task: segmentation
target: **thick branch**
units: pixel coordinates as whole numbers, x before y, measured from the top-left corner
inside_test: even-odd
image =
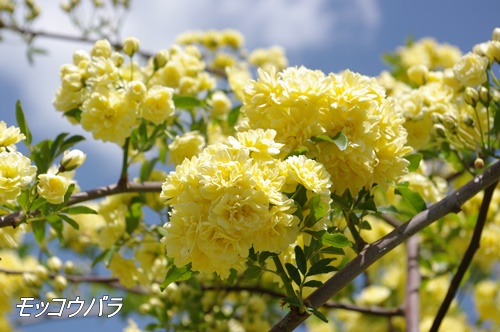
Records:
[[[419,271],[418,255],[419,241],[418,236],[414,236],[409,238],[406,244],[407,254],[407,273],[406,288],[405,307],[406,329],[407,332],[416,332],[420,331],[420,304],[419,291],[421,279]]]
[[[134,192],[161,192],[161,182],[144,182],[140,183],[130,182],[125,186],[116,184],[98,188],[84,192],[80,192],[72,195],[69,200],[67,206],[74,205],[83,202],[116,194]],[[0,216],[0,228],[7,227],[16,227],[21,223],[25,216],[21,210],[4,216]],[[36,210],[34,211],[30,211],[29,215],[34,216],[39,212]]]
[[[362,252],[331,278],[322,286],[317,289],[306,299],[314,308],[318,308],[339,291],[345,287],[355,278],[364,271],[371,265],[390,251],[427,226],[451,212],[458,213],[462,205],[483,189],[492,185],[500,178],[500,162],[495,162],[482,174],[477,176],[465,185],[449,195],[442,200],[416,215],[408,222],[400,226],[390,233],[379,240],[365,247]],[[273,327],[271,331],[291,331],[300,325],[304,320],[308,318],[309,314],[301,314],[296,310],[290,312],[279,322]]]
[[[473,234],[471,240],[457,271],[452,280],[447,293],[439,309],[432,326],[429,332],[434,332],[438,331],[439,327],[447,312],[465,274],[472,261],[475,252],[479,249],[481,236],[487,218],[487,214],[495,188],[498,182],[498,181],[486,188]]]

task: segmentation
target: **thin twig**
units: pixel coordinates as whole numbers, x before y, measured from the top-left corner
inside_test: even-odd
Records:
[[[477,220],[471,240],[459,266],[456,273],[452,279],[450,286],[434,320],[433,324],[429,332],[437,332],[441,323],[445,316],[457,292],[461,282],[472,261],[475,252],[479,249],[481,236],[487,218],[487,214],[494,191],[498,183],[498,181],[492,184],[485,189],[483,199],[478,216]]]
[[[120,193],[141,192],[161,192],[161,182],[144,182],[140,183],[130,182],[126,186],[115,184],[104,187],[100,187],[92,190],[77,193],[72,195],[69,200],[67,206],[75,205],[79,203]],[[25,217],[24,213],[21,210],[4,216],[0,216],[0,228],[7,227],[17,227]],[[29,217],[32,217],[39,213],[38,209],[29,212]]]
[[[483,189],[492,185],[500,178],[500,162],[496,162],[487,168],[483,174],[477,176],[462,187],[447,196],[439,202],[414,216],[409,222],[403,224],[379,240],[366,246],[362,252],[340,270],[322,286],[315,290],[306,300],[316,309],[320,307],[339,291],[345,287],[355,278],[380,258],[412,236],[437,220],[452,212],[457,214],[460,210],[462,205]],[[311,315],[307,313],[300,313],[296,310],[291,310],[286,316],[271,329],[271,331],[292,331]]]
[[[419,239],[417,235],[409,238],[406,244],[407,254],[407,274],[406,287],[405,308],[406,328],[406,332],[416,332],[420,331],[420,304],[419,291],[421,279],[419,268],[418,257]]]

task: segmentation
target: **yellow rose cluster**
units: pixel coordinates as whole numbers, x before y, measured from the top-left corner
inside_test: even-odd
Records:
[[[307,189],[308,196],[321,195],[327,209],[330,205],[329,188],[331,184],[329,176],[320,163],[302,156],[284,160],[276,159],[283,144],[275,142],[276,131],[259,129],[240,133],[234,138],[230,138],[228,144],[218,143],[208,146],[197,156],[185,160],[170,173],[162,187],[161,198],[172,207],[165,237],[167,255],[174,258],[175,265],[182,266],[192,262],[192,269],[207,273],[217,272],[222,278],[228,278],[231,267],[241,272],[245,267],[250,247],[257,251],[281,252],[296,240],[301,220],[293,214],[296,209],[295,202],[284,193],[293,193],[299,183]]]
[[[89,54],[83,50],[74,53],[72,64],[63,65],[60,71],[61,85],[55,95],[53,104],[56,109],[63,112],[72,122],[80,122],[85,130],[91,132],[94,138],[122,145],[136,127],[144,120],[153,125],[159,125],[172,122],[175,115],[174,93],[185,95],[195,95],[202,91],[210,89],[215,86],[215,81],[204,71],[205,67],[201,54],[195,46],[189,46],[184,49],[175,45],[168,51],[162,50],[143,68],[131,59],[139,50],[140,44],[136,38],[129,37],[125,40],[123,52],[131,58],[130,62],[126,63],[122,54],[113,50],[111,44],[106,40],[97,41]]]
[[[403,157],[411,151],[410,147],[405,146],[407,134],[403,126],[404,118],[401,110],[393,100],[385,98],[385,89],[373,79],[347,70],[339,74],[326,75],[322,72],[310,70],[304,67],[286,68],[283,72],[259,70],[259,78],[250,82],[244,89],[243,112],[248,119],[248,127],[253,128],[273,129],[277,132],[276,141],[285,145],[281,150],[282,157],[298,149],[307,149],[307,156],[315,159],[326,167],[331,176],[333,184],[331,191],[342,194],[347,188],[354,195],[364,188],[370,189],[373,184],[386,185],[405,173],[408,162]],[[340,133],[346,136],[347,142],[346,148],[342,149],[328,140],[317,141],[317,136],[328,136],[331,140]]]

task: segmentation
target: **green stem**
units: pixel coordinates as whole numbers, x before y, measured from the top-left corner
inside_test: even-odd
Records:
[[[295,292],[291,283],[284,269],[278,256],[273,256],[273,260],[276,267],[276,272],[280,277],[284,285],[287,295],[292,298],[295,298],[296,296]]]
[[[128,181],[128,157],[130,141],[130,137],[127,137],[124,144],[123,149],[123,156],[121,173],[120,178],[118,183],[125,186]]]

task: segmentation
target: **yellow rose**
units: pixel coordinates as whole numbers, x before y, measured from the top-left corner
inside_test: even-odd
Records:
[[[124,53],[130,56],[132,56],[138,51],[140,44],[138,39],[133,37],[126,37],[123,43],[123,49]]]
[[[81,166],[82,165],[86,158],[86,154],[85,154],[81,151],[77,149],[73,150],[67,150],[65,151],[60,163],[61,167],[66,171],[71,171]]]
[[[473,53],[467,53],[454,65],[453,70],[457,79],[462,85],[466,87],[471,86],[476,86],[485,83],[487,80],[487,76],[486,72],[489,62],[487,58]]]
[[[160,124],[169,119],[173,117],[175,113],[175,106],[172,99],[173,95],[173,90],[169,88],[163,86],[155,85],[148,90],[146,94],[142,108],[142,117],[147,120],[152,122],[155,124]]]
[[[188,132],[181,136],[176,136],[172,143],[168,145],[169,149],[169,163],[174,163],[176,166],[182,163],[184,159],[190,159],[194,156],[200,153],[205,145],[205,138],[197,130],[192,132]]]
[[[0,121],[0,148],[7,147],[9,146],[17,143],[25,138],[24,134],[21,134],[19,128],[12,126],[11,125],[8,129],[5,122],[4,121]]]
[[[7,152],[0,152],[0,200],[13,200],[18,196],[23,188],[30,184],[37,171],[36,166],[31,166],[31,160],[18,152]]]
[[[41,197],[45,198],[49,203],[54,204],[61,204],[64,200],[64,196],[69,186],[68,180],[64,177],[59,175],[47,174],[42,174],[38,176],[39,182],[37,186],[37,190]]]

